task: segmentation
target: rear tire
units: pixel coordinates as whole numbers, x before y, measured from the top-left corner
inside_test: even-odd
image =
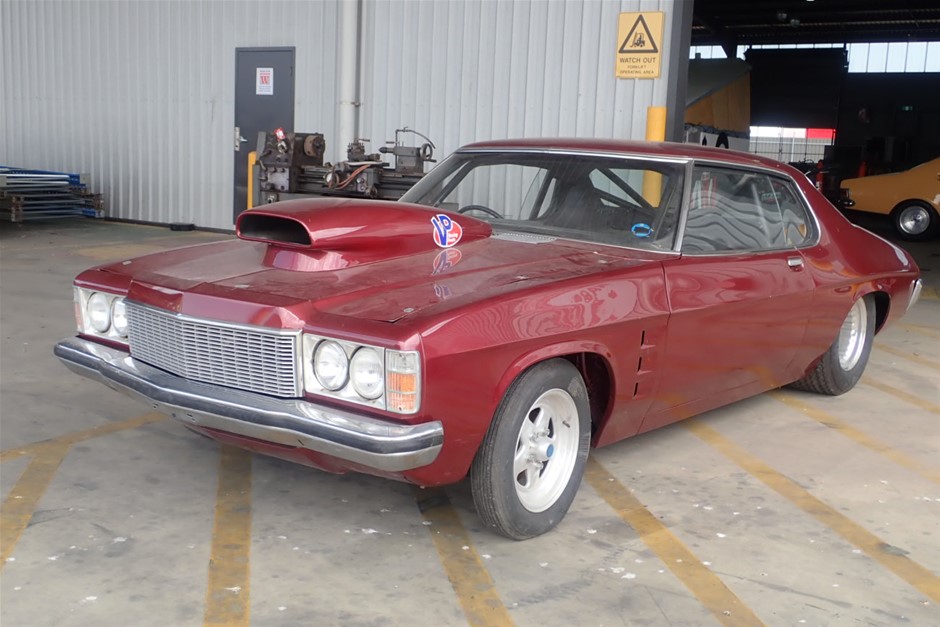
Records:
[[[940,218],[934,208],[922,201],[907,201],[895,208],[891,214],[895,230],[901,238],[910,241],[923,241],[928,240],[935,236],[940,228]]]
[[[821,394],[836,396],[851,390],[857,383],[865,368],[872,348],[875,326],[875,304],[872,296],[866,296],[857,300],[849,311],[836,339],[811,372],[802,379],[792,384],[792,387]]]
[[[590,446],[591,420],[587,390],[579,371],[565,359],[554,359],[533,366],[513,382],[500,404],[471,468],[470,476],[473,499],[481,519],[486,526],[509,538],[521,540],[541,535],[555,527],[567,512],[581,483]]]

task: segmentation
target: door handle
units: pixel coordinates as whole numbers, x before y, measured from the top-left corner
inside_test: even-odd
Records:
[[[804,263],[802,257],[798,256],[792,256],[787,258],[787,265],[792,269],[799,269],[803,267]]]
[[[240,131],[240,127],[236,126],[234,129],[234,151],[240,151],[240,144],[249,141],[241,135]]]

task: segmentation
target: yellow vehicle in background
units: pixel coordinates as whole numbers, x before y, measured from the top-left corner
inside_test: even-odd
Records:
[[[887,215],[891,216],[895,229],[902,238],[909,240],[926,240],[940,232],[940,168],[940,157],[903,172],[843,180],[841,184],[842,206],[853,210]]]

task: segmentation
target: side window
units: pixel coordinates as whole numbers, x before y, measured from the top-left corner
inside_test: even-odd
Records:
[[[783,179],[771,178],[771,184],[773,188],[776,201],[780,208],[782,216],[785,241],[788,247],[798,247],[811,243],[814,234],[813,223],[805,205],[791,183]]]
[[[692,191],[682,246],[682,252],[708,252],[769,250],[785,248],[787,244],[784,232],[783,216],[771,177],[764,174],[745,171],[704,166],[694,168]]]

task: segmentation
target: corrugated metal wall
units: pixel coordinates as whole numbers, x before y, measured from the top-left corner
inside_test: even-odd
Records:
[[[88,173],[92,188],[105,194],[109,216],[156,222],[192,222],[204,227],[231,228],[234,63],[236,47],[289,46],[296,47],[295,130],[324,132],[332,159],[340,153],[337,137],[340,0],[244,2],[240,1],[54,1],[6,0],[0,4],[0,164]],[[618,14],[622,11],[673,11],[673,0],[569,0],[432,2],[415,0],[363,0],[362,9],[359,136],[369,138],[374,151],[402,125],[427,133],[437,144],[440,157],[469,141],[508,136],[568,135],[643,138],[646,109],[651,104],[666,105],[668,74],[666,61],[660,81],[616,80],[614,74]],[[670,20],[667,12],[663,49],[670,49]]]
[[[423,2],[419,0],[367,1],[362,30],[363,52],[360,135],[372,139],[375,148],[380,140],[390,139],[392,130],[406,125],[433,138],[441,156],[466,143],[490,138],[549,136],[644,138],[647,106],[666,105],[668,74],[664,60],[660,80],[616,80],[615,73],[619,12],[674,10],[672,0],[547,0]],[[663,50],[668,50],[671,42],[669,14],[664,24]]]
[[[340,1],[255,2],[133,1],[4,1],[0,3],[0,77],[0,164],[88,173],[93,190],[103,192],[109,216],[164,223],[178,221],[216,228],[231,228],[235,47],[296,46],[295,128],[332,130],[335,126],[337,69],[333,60],[337,46]]]

